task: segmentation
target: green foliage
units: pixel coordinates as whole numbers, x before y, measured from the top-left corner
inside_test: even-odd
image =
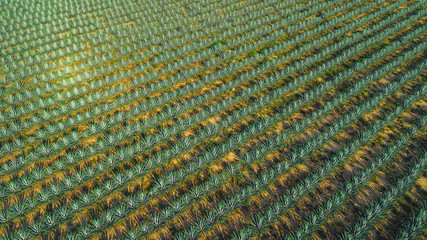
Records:
[[[55,238],[62,239],[119,238],[132,239],[153,238],[176,239],[219,238],[250,239],[256,235],[262,238],[299,239],[331,235],[330,231],[346,239],[358,239],[383,234],[375,226],[384,219],[391,222],[399,220],[393,209],[401,209],[401,197],[413,186],[425,169],[425,128],[427,121],[424,104],[427,88],[424,78],[426,73],[424,11],[423,1],[307,0],[303,1],[217,0],[99,1],[55,1],[49,2],[4,0],[0,17],[0,224],[0,238],[9,239]],[[416,239],[425,228],[425,204],[411,199],[412,209],[403,208],[404,214],[413,216],[397,229],[384,230],[399,239]],[[368,193],[369,202],[350,208],[352,200],[372,182],[379,185],[383,179],[375,176],[383,176],[389,184]],[[342,213],[344,208],[352,221],[324,228],[324,224]],[[290,224],[282,220],[296,214],[299,220]],[[322,189],[325,183],[335,181],[336,188]],[[312,200],[306,211],[299,210],[308,199]],[[424,191],[413,196],[424,196]]]

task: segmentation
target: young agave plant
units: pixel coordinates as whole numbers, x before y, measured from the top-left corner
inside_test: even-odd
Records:
[[[259,231],[265,227],[267,222],[264,216],[258,215],[254,215],[251,219],[250,224],[254,230],[255,231]]]
[[[139,231],[133,230],[129,231],[126,231],[126,238],[124,239],[131,240],[136,240],[141,238],[141,234],[139,234]]]

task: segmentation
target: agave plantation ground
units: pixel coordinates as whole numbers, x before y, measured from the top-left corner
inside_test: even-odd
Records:
[[[427,2],[421,0],[68,0],[0,0],[0,239],[341,239],[427,239],[427,52]]]

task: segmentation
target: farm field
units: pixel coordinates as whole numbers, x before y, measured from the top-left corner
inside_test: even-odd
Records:
[[[427,2],[422,0],[126,0],[0,0],[0,239],[128,239],[290,239],[427,239]]]

